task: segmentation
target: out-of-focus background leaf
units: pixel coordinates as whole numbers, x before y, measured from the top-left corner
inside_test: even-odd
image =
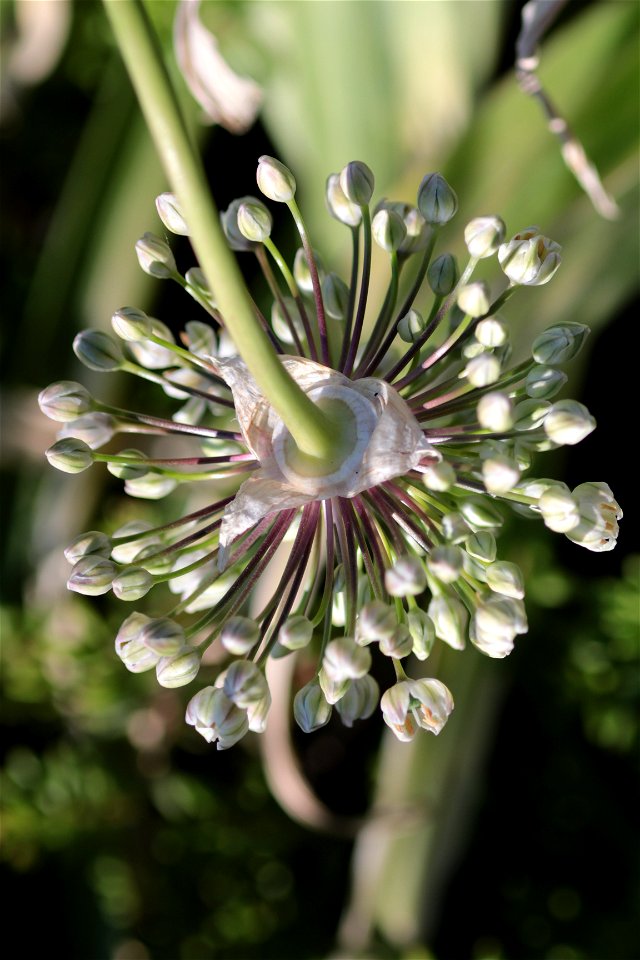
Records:
[[[17,6],[1,6],[3,56],[3,568],[3,853],[12,918],[37,903],[39,922],[15,925],[22,955],[35,956],[52,948],[70,957],[131,960],[325,956],[340,942],[341,955],[531,960],[632,960],[640,951],[634,916],[638,887],[634,818],[637,789],[638,563],[631,556],[635,484],[624,451],[629,449],[638,268],[638,5],[624,0],[570,3],[543,47],[540,75],[597,165],[623,213],[615,223],[599,219],[567,170],[536,106],[518,91],[511,70],[520,3],[468,2],[208,2],[203,13],[233,65],[265,84],[263,120],[243,139],[213,129],[202,140],[217,203],[254,191],[255,160],[262,153],[277,153],[294,168],[314,244],[342,267],[347,238],[324,211],[323,180],[350,159],[365,159],[377,174],[377,194],[412,200],[423,173],[441,168],[458,192],[462,208],[444,242],[460,255],[462,224],[471,216],[498,211],[512,231],[533,222],[564,245],[563,267],[548,287],[522,292],[505,308],[521,353],[542,328],[561,319],[588,322],[594,330],[585,352],[571,364],[572,393],[588,403],[601,428],[577,448],[542,459],[538,470],[574,482],[607,479],[627,512],[617,553],[594,556],[524,521],[507,529],[502,552],[527,572],[531,629],[509,662],[490,662],[471,651],[444,659],[442,676],[456,692],[456,711],[442,735],[401,746],[383,735],[378,717],[349,732],[333,724],[309,738],[293,736],[304,770],[319,797],[338,815],[363,816],[372,803],[384,811],[353,839],[319,836],[291,822],[269,796],[254,741],[223,755],[213,752],[182,724],[185,691],[159,691],[150,678],[126,674],[112,652],[113,635],[124,614],[116,602],[67,596],[61,547],[80,530],[115,526],[133,516],[163,517],[164,504],[125,503],[114,479],[98,471],[64,478],[42,465],[55,428],[37,412],[36,392],[53,379],[80,379],[98,394],[152,410],[159,400],[153,390],[79,368],[69,348],[75,331],[88,325],[106,328],[112,311],[126,302],[151,309],[176,330],[197,315],[194,306],[139,271],[132,245],[145,230],[161,231],[152,200],[165,186],[98,2],[71,3],[71,34],[53,73],[31,87],[9,76]],[[174,4],[153,2],[148,9],[168,41]],[[180,266],[192,265],[186,245],[176,244]]]

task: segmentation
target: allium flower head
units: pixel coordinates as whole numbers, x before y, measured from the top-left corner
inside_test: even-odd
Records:
[[[328,212],[351,231],[354,249],[349,281],[322,269],[295,202],[295,178],[281,162],[261,156],[257,183],[266,197],[291,208],[302,242],[289,266],[271,238],[272,215],[263,202],[249,195],[233,202],[221,217],[230,248],[257,257],[273,299],[272,309],[255,313],[287,373],[318,409],[330,415],[343,431],[322,468],[301,454],[284,422],[231,344],[233,317],[223,317],[199,267],[180,273],[168,245],[147,233],[136,247],[143,270],[179,283],[203,309],[202,319],[187,321],[178,345],[167,325],[133,308],[120,308],[112,318],[120,343],[103,333],[84,331],[73,342],[77,356],[93,370],[130,372],[154,383],[177,405],[170,418],[108,406],[71,381],[51,385],[39,396],[43,413],[65,425],[47,456],[52,465],[72,474],[102,461],[134,497],[159,500],[180,486],[201,494],[184,515],[156,527],[132,521],[108,535],[94,531],[78,536],[67,550],[70,589],[92,596],[113,590],[122,601],[138,601],[159,584],[167,584],[174,604],[127,616],[116,638],[116,652],[131,673],[154,669],[161,686],[189,685],[207,667],[206,648],[215,643],[223,671],[190,699],[186,720],[207,740],[227,748],[250,730],[263,731],[271,700],[264,669],[269,656],[315,656],[316,674],[295,696],[293,715],[309,733],[328,722],[334,705],[346,725],[372,714],[381,694],[370,673],[374,659],[386,663],[387,683],[380,702],[384,719],[400,740],[411,740],[420,728],[439,734],[453,708],[452,694],[437,678],[407,676],[403,664],[427,661],[436,642],[462,651],[468,639],[489,657],[503,658],[527,629],[523,577],[516,565],[497,558],[496,538],[508,507],[541,516],[547,526],[595,552],[614,547],[621,512],[607,484],[583,483],[572,492],[563,483],[524,477],[533,453],[580,440],[596,426],[587,409],[572,400],[551,401],[567,378],[556,366],[576,355],[589,330],[576,322],[552,328],[534,341],[531,359],[509,367],[509,327],[498,311],[518,286],[547,283],[560,265],[560,247],[531,227],[504,243],[505,226],[498,216],[477,216],[463,231],[470,258],[460,275],[451,253],[434,254],[440,228],[457,213],[457,196],[439,173],[424,177],[415,205],[381,201],[372,217],[373,172],[357,161],[327,179]],[[380,304],[369,296],[373,242],[387,253],[387,290]],[[176,198],[164,193],[157,203],[167,229],[190,235]],[[140,434],[140,447],[103,454],[102,446],[118,434]],[[173,435],[183,440],[174,456],[157,456],[148,438]],[[479,259],[499,261],[492,282],[472,280]],[[259,607],[255,586],[270,583],[268,598]]]

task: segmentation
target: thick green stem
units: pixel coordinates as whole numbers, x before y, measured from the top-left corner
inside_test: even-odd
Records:
[[[105,7],[146,120],[170,183],[179,201],[189,226],[191,242],[239,352],[259,386],[287,427],[301,451],[309,457],[323,461],[334,458],[337,426],[310,401],[282,366],[255,316],[236,261],[226,243],[199,156],[191,141],[155,37],[141,0],[104,0]]]

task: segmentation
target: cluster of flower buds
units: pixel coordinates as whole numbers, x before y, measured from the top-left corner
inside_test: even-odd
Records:
[[[524,478],[534,454],[583,440],[596,426],[584,405],[556,397],[568,379],[559,367],[577,355],[589,330],[576,322],[553,326],[533,341],[530,358],[510,367],[509,325],[499,311],[518,286],[546,285],[560,265],[560,247],[530,227],[508,240],[499,216],[479,216],[463,228],[468,260],[461,271],[450,251],[433,256],[440,229],[457,213],[457,196],[441,174],[428,174],[420,184],[415,205],[384,200],[371,209],[375,176],[363,162],[353,162],[327,180],[328,213],[353,233],[351,282],[325,269],[309,242],[295,198],[296,181],[284,164],[265,156],[258,164],[257,185],[267,200],[289,206],[302,242],[290,266],[272,240],[273,213],[262,200],[249,195],[233,202],[220,218],[231,249],[256,256],[272,296],[271,309],[256,313],[284,367],[314,403],[340,404],[357,425],[349,448],[331,474],[311,477],[292,457],[289,432],[230,343],[225,322],[198,266],[181,275],[167,242],[147,233],[135,247],[142,269],[156,277],[177,281],[207,313],[209,322],[189,320],[178,344],[166,324],[130,307],[113,314],[113,336],[85,330],[73,342],[76,355],[92,370],[126,372],[156,383],[178,406],[169,420],[100,403],[79,383],[60,381],[41,392],[40,405],[46,415],[63,424],[58,440],[46,454],[55,467],[74,474],[102,461],[133,496],[156,500],[182,485],[207,483],[209,502],[159,526],[133,520],[109,533],[82,533],[67,549],[70,589],[92,596],[112,591],[123,601],[137,601],[160,583],[175,595],[173,608],[153,618],[137,611],[126,619],[116,637],[116,653],[132,673],[154,669],[161,686],[189,685],[202,670],[212,681],[190,699],[185,719],[221,749],[264,727],[271,701],[264,670],[268,659],[296,654],[316,664],[312,679],[294,694],[293,717],[307,733],[329,722],[334,707],[346,726],[371,715],[380,703],[383,719],[400,740],[411,740],[420,728],[439,734],[454,706],[450,691],[436,678],[411,676],[439,642],[461,651],[468,640],[488,657],[504,658],[527,628],[523,576],[515,564],[497,559],[496,537],[504,518],[501,506],[542,518],[547,526],[594,552],[614,547],[621,512],[605,482],[582,484],[571,491],[561,482]],[[374,242],[387,254],[388,285],[381,304],[369,297]],[[176,197],[163,193],[156,206],[167,231],[190,235]],[[149,435],[191,438],[191,456],[155,457]],[[106,453],[101,450],[118,433],[139,433],[144,447]],[[478,261],[497,259],[495,285],[472,278]],[[382,695],[371,670],[375,657],[389,681]],[[255,585],[271,578],[269,598],[257,607]]]

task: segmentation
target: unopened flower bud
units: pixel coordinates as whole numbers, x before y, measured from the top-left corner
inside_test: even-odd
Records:
[[[58,433],[58,438],[62,440],[69,438],[84,442],[94,451],[110,441],[115,434],[116,422],[111,415],[99,412],[93,412],[78,417],[71,422],[65,423]]]
[[[372,232],[375,242],[384,250],[389,253],[398,250],[406,236],[406,228],[404,222],[400,216],[392,210],[384,208],[376,213],[372,221]]]
[[[460,547],[454,545],[437,547],[431,551],[427,559],[427,566],[430,573],[443,583],[451,583],[458,579],[462,570],[462,563],[463,559]]]
[[[493,658],[504,658],[512,651],[515,637],[519,634],[526,633],[528,628],[524,606],[521,600],[494,595],[478,604],[474,612],[470,628],[470,640],[480,651]]]
[[[469,525],[475,528],[484,529],[491,529],[502,526],[503,522],[503,518],[498,508],[490,502],[487,502],[487,498],[469,498],[460,503],[460,510],[463,516]]]
[[[397,559],[391,568],[385,569],[385,586],[390,596],[401,597],[412,595],[418,595],[423,592],[427,585],[426,575],[421,562],[417,557],[407,555]]]
[[[197,299],[203,300],[212,307],[216,306],[212,291],[205,276],[203,271],[198,267],[192,267],[185,272],[185,280],[187,284],[187,291]],[[208,329],[210,338],[214,336],[211,327],[196,321],[190,321],[185,324],[185,329],[188,331],[191,326],[204,327]],[[189,348],[191,352],[196,353],[202,352],[193,344],[193,337],[189,336]]]
[[[158,196],[155,201],[158,214],[165,227],[171,232],[176,235],[189,236],[189,230],[183,215],[177,199],[174,194],[167,192]]]
[[[196,649],[186,644],[182,649],[172,656],[161,659],[156,667],[156,675],[158,683],[162,686],[170,689],[179,687],[189,684],[198,674],[200,667],[200,654]]]
[[[248,240],[254,243],[263,243],[271,234],[273,222],[270,213],[264,204],[257,201],[246,201],[240,204],[237,211],[237,222],[240,233]]]
[[[111,540],[104,533],[97,531],[89,531],[78,536],[65,548],[64,553],[65,557],[70,564],[74,564],[83,557],[94,555],[102,556],[108,558],[111,552]]]
[[[164,658],[173,656],[185,647],[186,643],[183,627],[179,623],[169,618],[155,618],[147,621],[140,629],[139,638],[145,646],[159,656]]]
[[[322,280],[322,297],[327,315],[333,319],[339,321],[345,321],[349,305],[349,289],[346,283],[336,274],[330,273]]]
[[[489,289],[486,283],[482,281],[478,281],[467,284],[459,289],[457,299],[457,304],[462,312],[473,318],[481,317],[487,314],[490,308],[490,296]]]
[[[483,353],[471,359],[468,363],[463,374],[474,387],[481,388],[492,384],[498,380],[500,376],[501,368],[500,361],[494,354],[488,353]]]
[[[403,341],[407,343],[414,343],[420,336],[425,328],[425,323],[423,318],[419,312],[411,308],[408,313],[402,317],[398,324],[397,330],[398,334]]]
[[[128,495],[142,499],[157,500],[166,496],[176,488],[177,484],[177,480],[173,478],[164,476],[158,473],[148,473],[138,477],[133,477],[125,480],[125,491]]]
[[[89,468],[93,462],[93,456],[90,448],[84,441],[73,438],[64,438],[56,442],[47,450],[45,454],[50,464],[57,469],[67,473],[79,473]]]
[[[295,615],[289,617],[280,629],[278,636],[278,642],[284,647],[289,650],[298,650],[308,645],[312,639],[313,633],[313,625],[309,619],[302,615]]]
[[[498,252],[498,258],[503,271],[513,284],[522,285],[541,285],[547,283],[557,271],[561,261],[561,246],[538,233],[538,228],[532,226],[517,234],[509,241],[501,245]]]
[[[293,274],[299,288],[303,293],[312,294],[314,289],[312,274],[306,252],[301,246],[296,252],[294,259]],[[323,276],[323,270],[320,255],[314,250],[313,255],[320,280]]]
[[[235,656],[243,656],[251,651],[258,641],[260,636],[260,629],[257,622],[247,617],[241,616],[233,616],[225,622],[220,635],[221,643],[227,651]]]
[[[143,614],[134,611],[122,624],[115,639],[115,647],[116,653],[128,670],[133,673],[140,673],[155,668],[160,659],[159,655],[144,645],[141,638],[141,633],[145,626],[149,622],[149,618]]]
[[[89,596],[97,596],[105,594],[111,589],[112,582],[117,572],[117,568],[111,560],[99,555],[90,555],[81,558],[74,566],[67,582],[67,589]]]
[[[466,630],[468,619],[468,613],[463,603],[451,594],[442,594],[432,597],[427,612],[434,625],[436,636],[454,649],[459,650],[464,649],[466,642]]]
[[[194,726],[197,732],[209,743],[217,741],[217,750],[227,749],[241,739],[248,732],[248,721],[246,712],[236,706],[222,690],[213,686],[209,686],[199,691],[189,702],[185,716],[187,724]]]
[[[441,462],[430,466],[423,472],[423,481],[426,487],[433,491],[444,491],[450,488],[456,481],[456,476],[455,471],[451,465],[443,459]]]
[[[109,335],[99,331],[91,330],[85,330],[77,334],[73,342],[73,348],[74,352],[84,365],[93,370],[104,372],[110,372],[120,369],[124,361],[122,349],[118,343]]]
[[[580,518],[577,504],[572,495],[566,487],[560,484],[551,486],[540,495],[538,502],[538,508],[547,527],[555,532],[566,533],[578,525]]]
[[[464,543],[464,547],[470,557],[483,563],[492,563],[495,559],[497,551],[495,536],[490,531],[484,530],[479,530],[467,538]]]
[[[514,411],[514,430],[521,432],[525,432],[537,429],[543,424],[546,417],[551,408],[551,404],[545,400],[539,399],[529,399],[516,404]]]
[[[395,629],[391,635],[380,639],[379,644],[379,649],[383,655],[396,659],[402,659],[408,656],[412,653],[413,643],[413,638],[406,624],[397,624]]]
[[[427,278],[429,286],[434,294],[441,297],[447,296],[454,288],[458,279],[458,271],[456,261],[453,255],[449,253],[444,253],[436,258],[430,265],[427,272]]]
[[[361,609],[358,618],[356,628],[356,640],[361,645],[365,645],[392,635],[398,624],[396,613],[392,607],[378,600],[372,600]]]
[[[225,674],[223,689],[227,696],[238,706],[245,709],[251,705],[263,699],[268,692],[267,682],[263,670],[254,663],[246,660],[237,660],[230,665]]]
[[[473,219],[466,226],[464,232],[464,239],[470,256],[476,259],[486,258],[494,254],[504,239],[506,228],[502,219],[496,216],[486,216]]]
[[[371,666],[371,655],[368,649],[360,646],[351,637],[340,637],[328,643],[324,653],[322,668],[329,678],[339,683],[347,679],[354,679],[364,676],[369,670]]]
[[[532,351],[533,358],[539,363],[556,365],[564,363],[574,358],[580,351],[586,339],[590,332],[590,328],[583,324],[571,322],[550,327],[537,337],[533,344]]]
[[[323,665],[318,674],[318,681],[322,692],[327,703],[334,706],[345,694],[352,680],[348,678],[338,680],[328,674]]]
[[[340,176],[337,174],[331,174],[328,178],[326,186],[326,201],[329,212],[335,219],[344,224],[351,227],[357,227],[361,221],[362,215],[360,207],[356,204],[350,201],[345,194],[340,184]]]
[[[134,244],[139,263],[143,271],[151,276],[161,279],[166,279],[177,275],[177,269],[174,257],[169,246],[165,241],[151,233],[147,232]]]
[[[126,601],[134,601],[146,595],[154,584],[154,578],[145,568],[132,566],[122,571],[114,580],[112,586],[114,594],[121,600]]]
[[[511,429],[513,425],[513,403],[507,395],[497,391],[483,395],[480,399],[476,408],[478,420],[482,427],[496,433],[503,433]]]
[[[345,694],[336,704],[336,708],[344,725],[351,728],[354,721],[360,719],[366,719],[374,712],[380,697],[379,686],[373,677],[367,675],[351,682]]]
[[[508,329],[504,321],[495,316],[489,316],[481,320],[476,326],[474,330],[474,337],[483,346],[487,348],[494,348],[503,346],[508,341]]]
[[[458,206],[458,200],[456,194],[444,178],[438,173],[433,173],[425,176],[422,181],[418,190],[417,203],[419,210],[429,224],[440,225],[448,223],[456,213]]]
[[[294,198],[296,190],[296,181],[290,170],[278,160],[264,154],[259,159],[256,178],[260,191],[271,200],[278,202],[287,202]]]
[[[412,640],[412,650],[413,654],[418,660],[423,661],[427,659],[433,647],[435,640],[435,627],[431,619],[428,614],[421,610],[416,609],[409,612],[407,618],[407,624]]]
[[[578,443],[591,433],[596,428],[596,422],[584,405],[574,400],[561,400],[553,405],[544,420],[544,430],[548,437],[555,443],[562,445],[574,445]]]
[[[145,453],[134,448],[127,448],[120,451],[119,456],[133,461],[129,463],[116,462],[108,463],[107,468],[110,473],[119,479],[127,480],[142,477],[148,472],[147,457]]]
[[[87,390],[79,383],[72,381],[61,381],[52,384],[39,393],[38,400],[41,411],[50,419],[60,422],[72,421],[93,409],[93,399]]]
[[[247,239],[241,232],[238,225],[238,211],[241,205],[245,203],[261,203],[258,199],[252,196],[247,196],[233,200],[230,204],[228,208],[220,214],[221,222],[225,236],[232,250],[237,251],[250,251],[255,249],[255,243]]]
[[[303,732],[310,733],[322,727],[329,721],[332,711],[332,706],[327,702],[317,679],[314,679],[299,690],[294,697],[293,707],[294,717]]]
[[[462,515],[457,512],[451,512],[442,516],[442,531],[446,540],[454,544],[463,541],[470,533],[470,527]]]
[[[547,400],[556,395],[558,391],[562,388],[567,381],[567,376],[563,372],[547,366],[539,365],[532,368],[528,374],[525,381],[525,389],[528,397],[535,399],[543,399]]]
[[[516,599],[523,599],[525,594],[524,580],[521,570],[516,564],[505,561],[497,561],[486,567],[486,582],[492,591]]]
[[[367,206],[372,198],[375,181],[374,174],[364,162],[358,161],[352,161],[345,166],[340,174],[340,185],[343,192],[349,201],[360,207]]]
[[[151,319],[143,311],[130,307],[124,307],[117,311],[112,317],[112,325],[115,332],[122,340],[134,342],[147,339],[153,334],[153,327]]]
[[[492,455],[483,460],[482,467],[482,475],[485,487],[489,493],[498,494],[510,492],[520,478],[520,471],[517,464],[512,458],[502,455]]]
[[[261,699],[250,704],[247,710],[247,718],[250,731],[258,733],[263,733],[266,729],[268,714],[272,702],[269,690],[267,689],[264,695]]]

